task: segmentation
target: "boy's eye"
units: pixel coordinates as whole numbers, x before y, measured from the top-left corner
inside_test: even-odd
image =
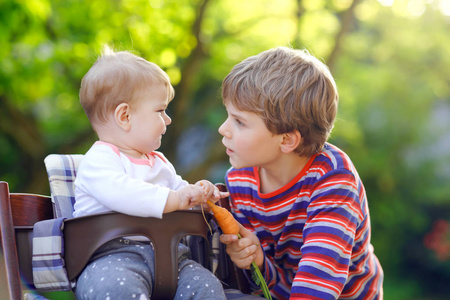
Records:
[[[239,125],[243,125],[245,124],[238,119],[235,119],[236,123]]]

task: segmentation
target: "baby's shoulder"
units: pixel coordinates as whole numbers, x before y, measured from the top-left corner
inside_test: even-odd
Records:
[[[120,161],[120,153],[117,147],[116,148],[112,147],[114,145],[109,146],[109,144],[99,143],[95,143],[85,154],[82,159],[80,163],[80,168],[82,169],[88,166],[94,165],[98,167],[99,165],[104,164],[109,164],[114,161]]]

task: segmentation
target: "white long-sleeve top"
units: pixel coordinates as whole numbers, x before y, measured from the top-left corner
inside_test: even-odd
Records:
[[[117,147],[111,144],[98,141],[90,148],[81,161],[75,181],[75,194],[74,217],[78,217],[93,214],[113,211],[136,216],[161,218],[170,190],[177,190],[189,184],[176,173],[172,164],[159,152],[153,152],[147,155],[149,159],[136,159],[121,153]]]

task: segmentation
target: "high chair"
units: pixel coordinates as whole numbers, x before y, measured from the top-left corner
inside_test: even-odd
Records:
[[[125,236],[146,236],[151,240],[155,250],[155,283],[151,299],[173,299],[177,286],[177,246],[181,239],[188,235],[193,237],[191,244],[197,247],[196,252],[200,253],[201,263],[206,267],[220,259],[216,273],[227,288],[241,289],[244,293],[249,291],[242,273],[231,262],[223,250],[213,249],[212,259],[210,259],[210,245],[208,239],[208,226],[201,211],[178,211],[166,214],[161,219],[136,217],[114,212],[76,218],[72,218],[74,198],[73,184],[82,155],[61,155],[51,154],[44,160],[50,183],[51,197],[33,194],[9,193],[8,182],[0,182],[0,224],[4,257],[7,274],[10,299],[15,300],[23,299],[22,284],[32,290],[36,290],[33,279],[32,261],[33,257],[33,228],[36,223],[45,220],[61,219],[63,226],[62,230],[64,255],[61,259],[69,281],[74,282],[94,252],[103,244],[113,239]],[[202,247],[198,247],[197,236],[204,242]],[[228,206],[228,199],[222,199],[220,204]],[[205,214],[207,221],[211,220],[211,214]],[[218,186],[222,190],[226,189],[223,184]]]
[[[62,233],[64,237],[63,245],[65,253],[63,258],[69,281],[74,281],[83,269],[91,256],[100,246],[106,242],[119,237],[136,235],[148,237],[152,242],[155,252],[155,282],[152,299],[172,299],[175,293],[177,284],[177,250],[180,239],[187,235],[196,235],[207,239],[208,228],[201,212],[197,211],[178,211],[164,215],[163,219],[136,217],[113,212],[77,218],[70,218],[73,208],[67,201],[73,201],[73,191],[70,187],[75,177],[78,164],[83,156],[57,155],[51,155],[45,159],[50,182],[52,197],[32,194],[9,193],[8,182],[0,182],[0,223],[3,251],[8,281],[9,293],[12,300],[23,299],[22,290],[22,282],[31,289],[35,288],[33,278],[32,263],[33,251],[32,253],[33,225],[37,222],[55,218],[68,217],[63,222]],[[59,164],[57,160],[61,160],[63,168],[54,167]],[[211,219],[210,214],[205,214],[206,218]],[[69,188],[63,183],[69,183]],[[208,248],[204,250],[208,252],[209,246],[207,241]]]

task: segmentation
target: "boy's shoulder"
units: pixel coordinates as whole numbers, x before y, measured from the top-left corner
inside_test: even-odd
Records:
[[[311,168],[315,168],[319,166],[319,165],[323,166],[327,166],[327,168],[335,170],[340,169],[353,170],[354,168],[353,164],[349,156],[342,150],[336,146],[332,144],[327,142],[322,149],[316,156],[312,165],[311,164]]]

